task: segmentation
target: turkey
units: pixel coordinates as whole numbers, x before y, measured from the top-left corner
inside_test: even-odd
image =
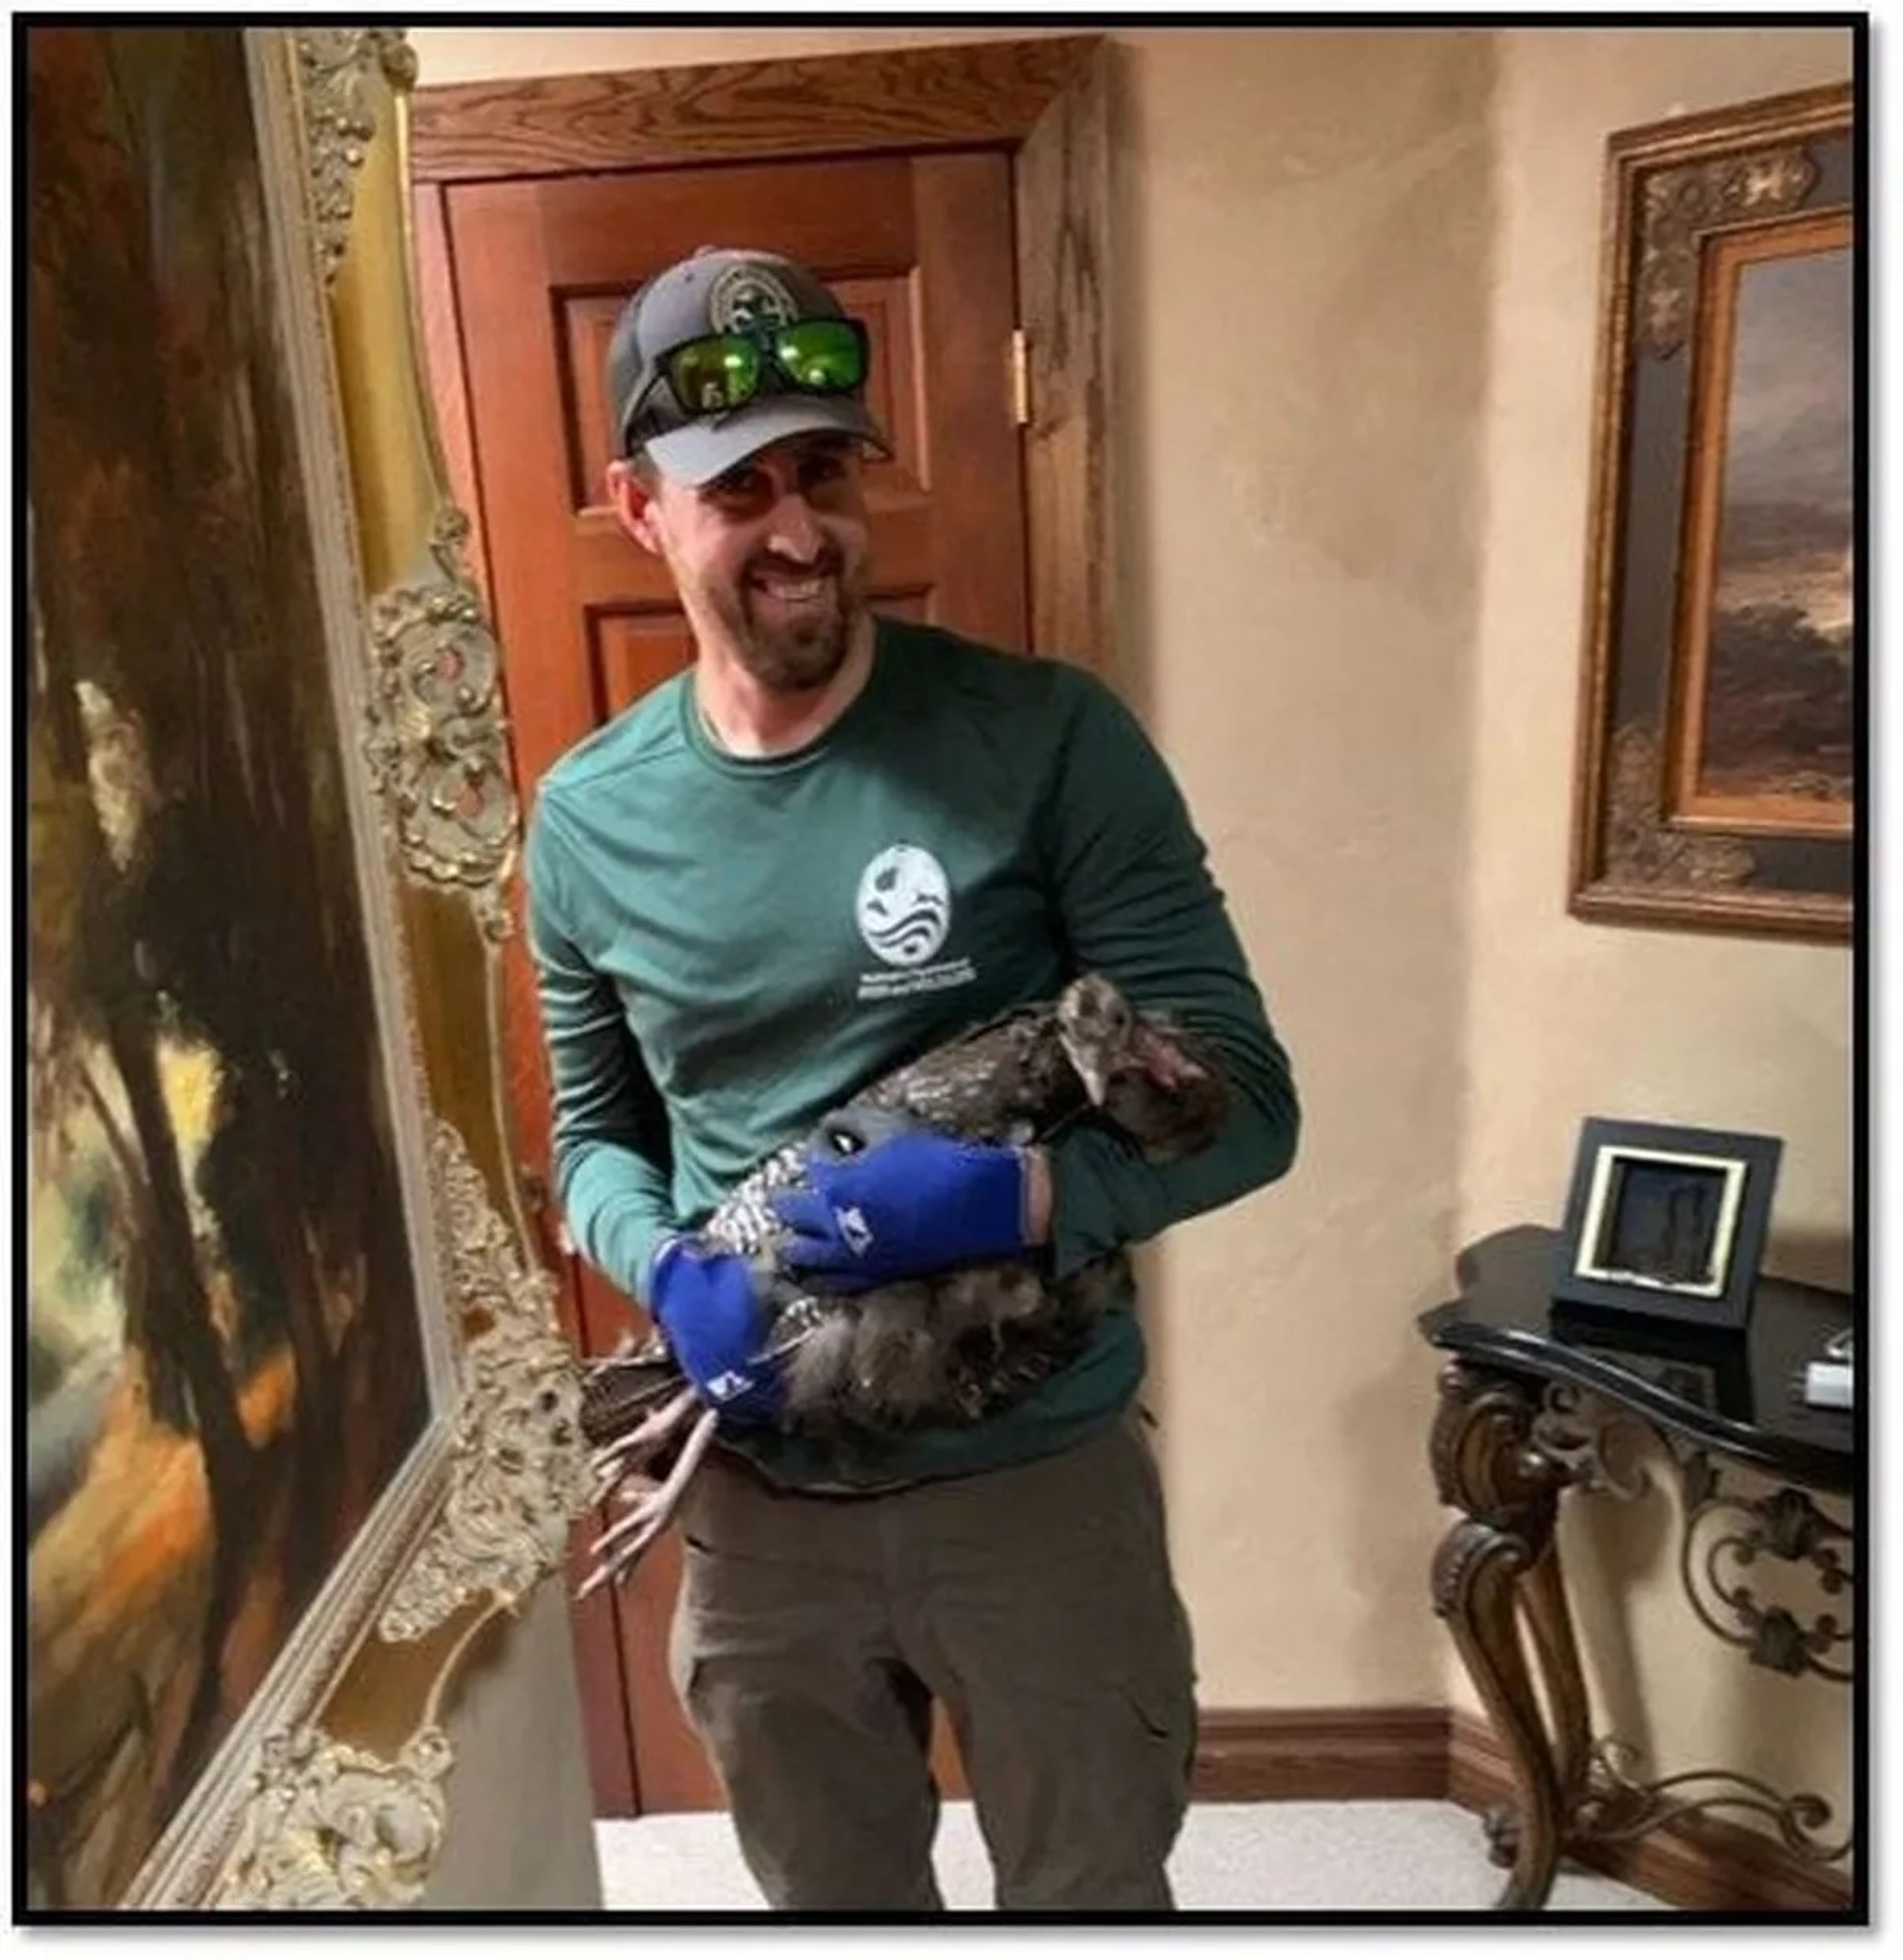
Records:
[[[779,1421],[786,1430],[819,1437],[851,1425],[888,1433],[915,1425],[974,1423],[1016,1401],[1081,1351],[1094,1316],[1121,1291],[1128,1265],[1121,1251],[1097,1258],[1056,1282],[1029,1259],[987,1263],[843,1297],[819,1293],[781,1268],[772,1198],[800,1184],[804,1148],[818,1142],[837,1155],[866,1149],[904,1128],[922,1125],[968,1141],[1033,1144],[1085,1120],[1122,1132],[1153,1162],[1167,1162],[1207,1144],[1226,1118],[1230,1090],[1212,1051],[1166,1017],[1134,1007],[1110,981],[1092,973],[1071,982],[1054,1001],[1016,1010],[951,1040],[879,1080],[806,1138],[771,1156],[734,1188],[695,1235],[708,1246],[749,1258],[769,1324],[762,1354],[778,1361],[785,1392]],[[594,1500],[625,1505],[622,1516],[590,1547],[599,1559],[577,1596],[627,1574],[666,1523],[715,1436],[717,1418],[675,1364],[659,1332],[584,1368],[581,1422],[597,1478]]]

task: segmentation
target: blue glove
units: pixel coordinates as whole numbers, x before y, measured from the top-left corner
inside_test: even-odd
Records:
[[[645,1297],[651,1311],[664,1330],[676,1360],[711,1408],[744,1423],[769,1421],[778,1412],[784,1397],[777,1364],[759,1357],[766,1327],[748,1260],[737,1254],[711,1249],[685,1236],[665,1239],[652,1260]]]
[[[1017,1255],[1026,1249],[1026,1170],[1024,1153],[1011,1147],[964,1144],[926,1130],[909,1130],[845,1157],[820,1144],[808,1146],[801,1168],[812,1189],[785,1192],[772,1201],[772,1208],[793,1236],[779,1252],[783,1266],[823,1289],[846,1294],[898,1280]],[[826,1128],[851,1141],[851,1125],[835,1118]]]

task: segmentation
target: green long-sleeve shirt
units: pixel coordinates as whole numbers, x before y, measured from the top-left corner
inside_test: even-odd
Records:
[[[1178,789],[1140,725],[1104,685],[1074,667],[996,653],[940,631],[881,618],[869,682],[839,721],[809,746],[766,759],[730,756],[707,737],[686,675],[667,683],[566,754],[542,780],[526,848],[530,931],[554,1083],[554,1181],[574,1238],[587,1258],[632,1294],[663,1235],[699,1221],[752,1166],[891,1067],[1003,1010],[1051,996],[1079,972],[1101,971],[1140,1005],[1168,1009],[1220,1050],[1239,1094],[1224,1131],[1206,1150],[1161,1167],[1102,1128],[1074,1128],[1052,1147],[1055,1271],[1229,1201],[1282,1174],[1293,1159],[1300,1119],[1291,1077]],[[1105,1315],[1087,1351],[1023,1403],[979,1426],[918,1430],[826,1447],[767,1428],[734,1431],[733,1442],[784,1482],[867,1484],[996,1466],[1083,1440],[1128,1406],[1143,1375],[1143,1340],[1128,1303]]]

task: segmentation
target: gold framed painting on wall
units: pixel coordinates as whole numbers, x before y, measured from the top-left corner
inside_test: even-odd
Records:
[[[390,31],[72,26],[26,33],[30,644],[15,653],[28,712],[27,1285],[20,1401],[27,1468],[21,1916],[176,1908],[393,1907],[417,1901],[442,1838],[453,1752],[441,1722],[470,1643],[560,1560],[586,1481],[571,1365],[511,1186],[491,1032],[498,945],[518,831],[489,638],[457,549],[415,354],[401,149],[407,49]]]
[[[1850,934],[1854,882],[1857,728],[1857,154],[1851,90],[1835,86],[1619,133],[1609,141],[1586,626],[1570,902],[1587,918],[1840,940]]]

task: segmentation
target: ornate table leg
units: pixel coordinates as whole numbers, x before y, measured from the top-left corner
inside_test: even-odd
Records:
[[[1681,1475],[1683,1514],[1679,1564],[1685,1593],[1698,1618],[1720,1640],[1743,1650],[1750,1663],[1795,1677],[1809,1673],[1844,1685],[1853,1675],[1836,1657],[1854,1637],[1837,1611],[1819,1613],[1809,1621],[1764,1597],[1749,1579],[1764,1557],[1810,1567],[1825,1597],[1847,1606],[1855,1586],[1851,1528],[1825,1514],[1808,1493],[1788,1485],[1756,1498],[1731,1493],[1706,1450],[1666,1442]],[[1815,1791],[1785,1795],[1760,1780],[1721,1768],[1689,1771],[1646,1781],[1637,1774],[1637,1753],[1610,1736],[1594,1745],[1584,1788],[1572,1812],[1570,1834],[1575,1844],[1628,1842],[1679,1818],[1727,1809],[1755,1812],[1771,1822],[1787,1850],[1807,1862],[1824,1866],[1846,1858],[1854,1841],[1851,1829],[1835,1832],[1832,1806]]]
[[[1512,1874],[1497,1903],[1502,1909],[1535,1910],[1545,1902],[1557,1869],[1567,1820],[1585,1777],[1588,1746],[1584,1693],[1553,1538],[1559,1494],[1573,1476],[1568,1465],[1543,1452],[1533,1437],[1537,1392],[1514,1379],[1452,1362],[1443,1366],[1431,1449],[1440,1500],[1465,1513],[1445,1537],[1434,1561],[1432,1596],[1509,1755],[1522,1802],[1517,1820],[1489,1817],[1496,1857],[1512,1861]],[[1518,1612],[1523,1596],[1560,1730],[1558,1748],[1548,1734],[1520,1637]]]
[[[1556,1540],[1550,1543],[1523,1580],[1521,1596],[1550,1699],[1556,1773],[1561,1793],[1562,1819],[1570,1820],[1587,1787],[1593,1752],[1590,1714],[1579,1654],[1563,1582]]]

